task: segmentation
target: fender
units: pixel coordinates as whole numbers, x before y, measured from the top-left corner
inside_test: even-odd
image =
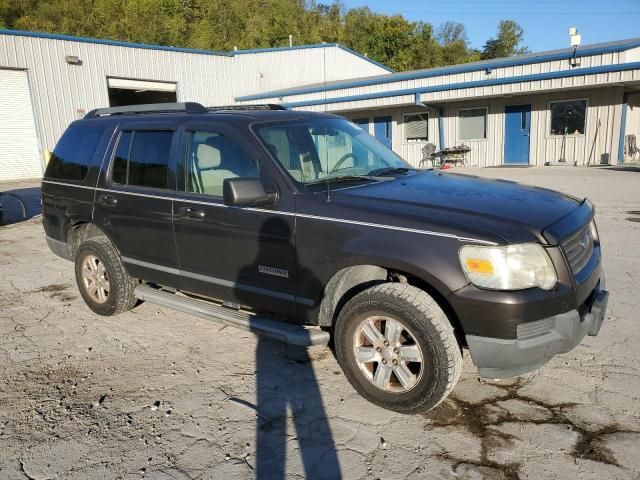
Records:
[[[321,326],[332,326],[334,318],[334,313],[346,293],[357,287],[363,289],[376,283],[385,282],[388,277],[388,273],[386,269],[375,265],[356,265],[339,270],[330,280],[325,287],[323,297],[320,305],[318,317],[318,324]]]

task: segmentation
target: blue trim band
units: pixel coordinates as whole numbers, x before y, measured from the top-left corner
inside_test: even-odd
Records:
[[[322,44],[301,45],[286,47],[276,47],[256,49],[252,49],[236,50],[229,53],[233,56],[238,55],[288,51],[293,50],[312,49],[316,48],[335,47],[339,48],[344,51],[349,53],[377,66],[391,73],[396,71],[368,57],[346,47],[338,43],[326,43]]]
[[[155,45],[101,39],[58,34],[17,30],[0,29],[0,35],[22,36],[27,37],[50,39],[76,42],[96,44],[143,49],[167,51],[182,53],[187,53],[218,56],[233,56],[226,52],[184,48]]]
[[[618,164],[624,163],[624,148],[626,129],[626,124],[628,105],[628,94],[623,94],[622,113],[621,117],[620,134],[619,141]]]
[[[287,47],[278,47],[240,50],[228,52],[165,46],[101,39],[96,38],[39,32],[4,29],[0,29],[0,35],[22,36],[27,37],[48,39],[114,46],[185,53],[219,56],[232,57],[236,55],[249,54],[254,54],[285,51],[332,47],[337,47],[386,70],[390,72],[395,72],[388,67],[343,46],[337,43],[333,43],[302,45]]]
[[[395,73],[395,70],[385,65],[357,52],[342,45],[336,44],[337,47],[347,52],[371,63],[379,67],[384,69],[390,73]]]
[[[326,43],[324,44],[319,44],[299,45],[283,47],[273,47],[250,49],[245,49],[235,50],[230,52],[231,55],[253,54],[262,53],[277,52],[294,50],[309,49],[331,47],[335,47],[340,45],[333,43]]]
[[[521,76],[470,82],[465,82],[429,87],[422,87],[364,94],[298,102],[282,103],[284,107],[291,108],[366,100],[406,95],[411,95],[463,89],[470,88],[483,87],[562,78],[567,78],[576,76],[597,74],[640,69],[640,62],[635,62],[617,65],[608,65],[595,67],[576,69],[559,72],[551,72],[540,74],[525,75]],[[589,84],[584,87],[589,88]]]
[[[571,59],[574,55],[573,50],[564,50],[560,52],[503,59],[494,61],[467,64],[416,71],[395,73],[391,75],[385,75],[369,78],[338,82],[328,85],[319,85],[281,90],[236,97],[235,101],[248,101],[315,93],[358,87],[392,83],[409,80],[423,79],[446,75],[483,71],[490,69],[524,65],[558,60]],[[576,57],[583,57],[600,54],[621,52],[640,46],[640,38],[605,46],[585,47],[577,50]]]

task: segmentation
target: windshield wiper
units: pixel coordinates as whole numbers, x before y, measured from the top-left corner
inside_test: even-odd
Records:
[[[310,182],[306,182],[305,185],[313,185],[331,183],[351,181],[359,181],[363,180],[368,181],[380,181],[380,180],[370,175],[365,176],[345,175],[341,175],[343,176],[328,177],[321,179],[315,180]]]
[[[406,167],[385,167],[369,172],[369,176],[381,176],[397,174],[404,174],[410,171],[414,171],[414,169]]]

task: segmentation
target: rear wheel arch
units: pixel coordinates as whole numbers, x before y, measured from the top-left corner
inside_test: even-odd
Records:
[[[83,242],[96,238],[107,238],[115,248],[115,244],[102,229],[93,223],[86,221],[77,221],[67,230],[67,245],[68,243],[70,257],[73,259],[78,249]]]

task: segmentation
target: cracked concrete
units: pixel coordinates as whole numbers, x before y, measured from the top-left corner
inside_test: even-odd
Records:
[[[640,332],[638,325],[640,270],[640,223],[628,219],[640,217],[640,172],[557,167],[541,169],[507,169],[463,170],[467,173],[517,180],[589,196],[597,206],[610,299],[608,317],[599,336],[586,338],[576,350],[553,359],[545,368],[508,382],[479,380],[467,354],[462,379],[448,400],[428,414],[406,417],[368,404],[351,389],[328,349],[314,347],[307,352],[149,304],[117,317],[97,317],[84,306],[75,286],[72,265],[48,252],[38,218],[0,228],[0,479],[201,479],[256,478],[261,464],[261,477],[379,479],[459,478],[470,479],[607,478],[624,479],[640,478]]]

